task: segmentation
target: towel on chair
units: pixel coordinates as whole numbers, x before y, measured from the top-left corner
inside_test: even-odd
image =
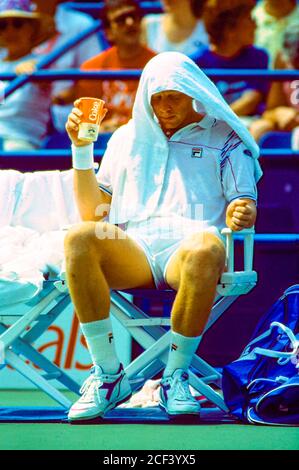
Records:
[[[18,171],[14,170],[2,170],[0,173],[0,227],[10,225],[12,218],[15,206],[21,191],[21,186],[23,181],[24,175]]]
[[[150,102],[152,94],[166,90],[175,90],[183,93],[193,98],[196,111],[203,113],[207,116],[226,122],[230,127],[241,139],[255,160],[255,176],[257,182],[263,173],[258,162],[259,149],[251,135],[223,98],[216,87],[191,59],[183,54],[175,52],[166,52],[157,55],[147,63],[141,76],[134,104],[132,118],[129,123],[119,128],[110,139],[97,176],[99,182],[105,186],[105,176],[113,168],[113,172],[110,176],[111,186],[106,188],[112,192],[112,199],[109,219],[111,223],[124,223],[128,221],[145,220],[154,213],[157,208],[162,187],[159,183],[165,172],[168,155],[168,141],[154,115]]]
[[[44,276],[50,274],[55,277],[60,271],[63,261],[64,254],[63,245],[64,237],[67,231],[52,231],[41,234],[35,230],[19,226],[15,227],[7,226],[0,229],[0,307],[6,305],[26,301],[39,293],[42,289],[44,280]]]
[[[10,225],[16,226],[18,225],[27,227],[36,230],[40,233],[44,233],[51,230],[59,230],[65,225],[74,223],[79,221],[79,217],[74,200],[73,189],[73,171],[71,170],[62,172],[58,171],[41,171],[29,173],[25,172],[20,196],[16,204]]]
[[[41,291],[45,275],[60,273],[64,255],[63,243],[66,232],[63,228],[79,221],[79,215],[74,201],[73,190],[73,170],[63,172],[53,171],[26,173],[22,173],[12,170],[1,170],[0,176],[0,307],[28,300]]]

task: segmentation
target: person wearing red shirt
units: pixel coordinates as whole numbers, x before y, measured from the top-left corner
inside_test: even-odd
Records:
[[[134,0],[106,0],[104,8],[102,12],[102,19],[108,41],[113,44],[110,48],[84,62],[81,66],[81,71],[117,70],[132,69],[142,69],[150,59],[157,54],[145,46],[141,43],[141,11],[138,3]],[[63,101],[68,103],[80,97],[89,96],[104,99],[108,112],[102,124],[101,129],[102,132],[112,132],[130,119],[135,96],[138,85],[138,80],[130,80],[82,80],[78,82],[76,87],[70,90],[66,90],[57,97],[57,100]]]

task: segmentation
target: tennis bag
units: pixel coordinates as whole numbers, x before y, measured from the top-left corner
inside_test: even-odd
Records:
[[[224,367],[222,385],[225,401],[231,413],[238,418],[246,423],[292,426],[299,425],[299,285],[294,285],[286,290],[282,296],[260,320],[252,337],[253,338],[246,347],[239,358]]]

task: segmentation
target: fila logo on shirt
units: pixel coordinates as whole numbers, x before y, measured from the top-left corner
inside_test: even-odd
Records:
[[[178,348],[178,346],[173,343],[172,343],[171,347],[171,351],[176,351]]]
[[[193,146],[192,151],[191,157],[194,158],[202,158],[203,149],[200,147],[194,147]]]

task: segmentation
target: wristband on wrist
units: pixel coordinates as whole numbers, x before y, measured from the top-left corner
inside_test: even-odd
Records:
[[[79,146],[72,145],[72,160],[73,168],[79,170],[85,170],[94,169],[94,145],[92,142],[91,144],[84,146]]]

